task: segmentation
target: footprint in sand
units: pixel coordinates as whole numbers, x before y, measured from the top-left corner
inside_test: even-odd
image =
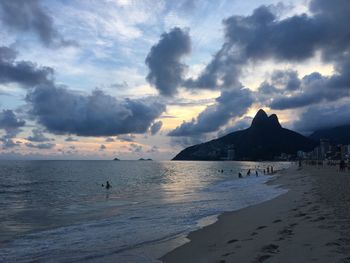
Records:
[[[313,220],[310,221],[314,222],[317,222],[322,221],[326,219],[324,216],[321,216]]]
[[[279,249],[278,251],[279,246],[274,244],[270,244],[265,246],[261,249],[261,252],[274,254],[279,253]]]
[[[234,252],[230,252],[228,253],[222,254],[223,257],[226,257],[232,254],[234,254]]]
[[[240,240],[234,239],[227,241],[227,244],[231,244],[239,241]]]
[[[260,255],[262,256],[258,256],[254,262],[254,263],[258,263],[263,262],[272,257],[271,255]]]
[[[303,217],[307,215],[306,213],[299,212],[298,214],[294,215],[294,217]]]
[[[278,219],[276,220],[274,220],[273,223],[278,223],[283,221],[279,219]]]

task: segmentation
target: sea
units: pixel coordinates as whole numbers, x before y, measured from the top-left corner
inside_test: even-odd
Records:
[[[243,162],[224,161],[220,162],[159,161],[0,161],[0,262],[160,262],[158,258],[175,248],[187,242],[186,235],[191,232],[214,222],[221,213],[236,210],[269,200],[288,191],[275,185],[265,184],[274,177],[263,173],[263,169],[272,164],[275,170],[281,170],[289,167],[291,163]],[[109,189],[104,188],[107,180],[113,186]],[[238,178],[239,171],[243,174],[244,178]],[[245,176],[250,168],[251,176]]]

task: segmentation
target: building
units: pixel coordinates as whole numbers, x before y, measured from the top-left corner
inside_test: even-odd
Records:
[[[328,139],[321,139],[320,142],[320,159],[325,159],[328,152],[329,152],[330,148],[330,144]]]
[[[234,145],[232,145],[228,148],[227,153],[227,160],[234,160],[235,158],[235,149]]]

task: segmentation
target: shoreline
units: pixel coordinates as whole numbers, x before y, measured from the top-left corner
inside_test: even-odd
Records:
[[[334,167],[321,168],[304,166],[300,171],[293,165],[289,169],[281,171],[266,184],[274,184],[289,191],[265,202],[238,210],[224,213],[218,216],[217,222],[190,233],[187,237],[190,241],[159,258],[162,262],[250,262],[350,262],[350,238],[345,238],[350,232],[350,224],[348,220],[350,215],[350,173],[339,174]],[[341,187],[345,185],[349,187]]]

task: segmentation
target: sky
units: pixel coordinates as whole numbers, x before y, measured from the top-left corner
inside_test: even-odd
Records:
[[[307,135],[316,130],[350,123],[350,16],[350,2],[346,0],[297,0],[293,1],[257,0],[244,1],[232,0],[83,0],[9,0],[0,2],[0,133],[0,159],[127,159],[150,158],[158,160],[169,160],[185,147],[216,138],[236,130],[247,128],[258,109],[262,108],[271,114],[276,112],[283,126]]]

